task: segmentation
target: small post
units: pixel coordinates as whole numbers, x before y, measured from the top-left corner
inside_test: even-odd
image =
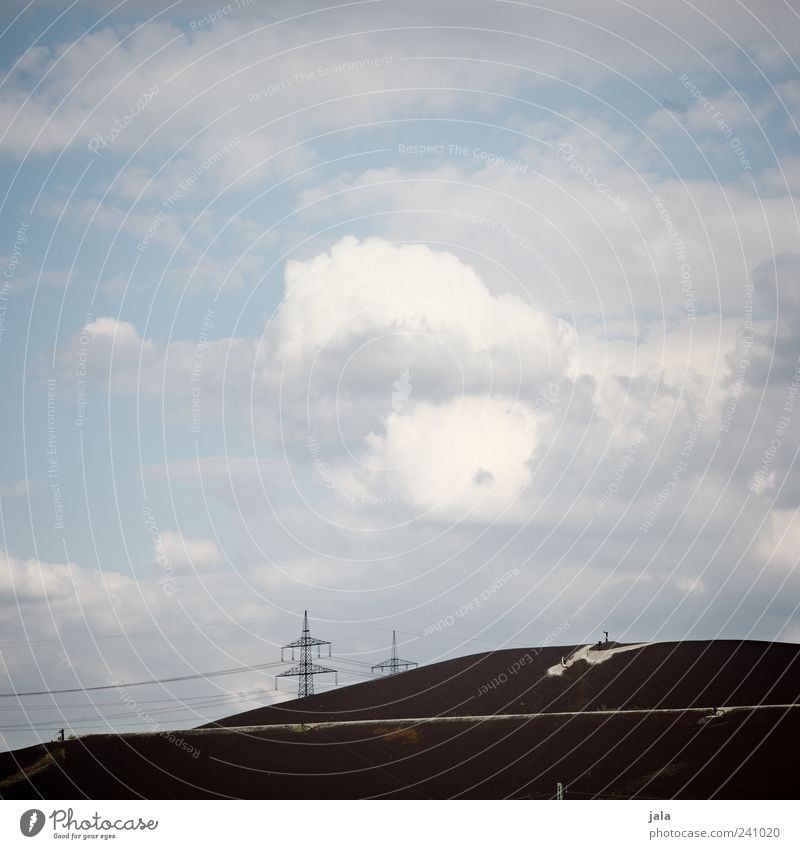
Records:
[[[556,800],[564,800],[564,787],[563,783],[559,782],[558,781],[557,785]]]

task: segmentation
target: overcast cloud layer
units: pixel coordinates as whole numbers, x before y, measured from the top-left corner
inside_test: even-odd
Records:
[[[402,656],[424,663],[498,647],[611,638],[632,641],[725,638],[800,640],[800,473],[800,143],[800,4],[787,2],[556,2],[360,2],[329,6],[244,0],[217,7],[200,2],[13,2],[0,10],[0,217],[0,386],[0,694],[86,687],[277,662],[308,608],[315,635],[332,640],[343,682],[361,680],[387,653],[396,628]],[[14,749],[58,730],[143,729],[147,722],[112,689],[95,696],[1,698],[0,744]],[[274,679],[270,669],[140,690],[161,727],[179,727],[293,695],[293,679]]]

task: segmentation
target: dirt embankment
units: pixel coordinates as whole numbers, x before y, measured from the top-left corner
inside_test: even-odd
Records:
[[[716,641],[654,644],[626,650],[613,644],[589,652],[583,647],[509,650],[473,656],[223,719],[209,727],[179,732],[193,753],[156,734],[94,735],[0,755],[0,798],[365,798],[370,797],[453,798],[553,797],[557,782],[567,785],[567,798],[797,798],[800,792],[794,741],[800,738],[799,708],[800,672],[800,646],[780,644]]]

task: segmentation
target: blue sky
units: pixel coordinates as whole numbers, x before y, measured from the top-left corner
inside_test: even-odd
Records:
[[[425,662],[493,647],[593,640],[605,628],[624,640],[743,638],[797,640],[798,418],[800,299],[797,294],[800,76],[798,3],[625,3],[369,2],[343,4],[150,2],[40,2],[4,4],[0,19],[1,80],[0,475],[0,692],[68,688],[269,662],[298,631],[304,608],[351,672],[384,658],[396,627],[404,656]],[[268,675],[247,674],[149,694],[175,700],[161,721],[172,726],[287,696]],[[23,745],[76,717],[41,699],[36,712],[4,699],[4,746]],[[85,729],[136,728],[142,719],[112,705],[75,701]]]

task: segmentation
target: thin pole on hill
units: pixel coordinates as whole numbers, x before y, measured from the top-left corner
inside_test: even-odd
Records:
[[[281,648],[281,660],[284,660],[284,651],[287,649],[291,650],[291,657],[294,661],[294,651],[296,647],[300,652],[300,663],[283,672],[279,673],[276,677],[288,677],[295,676],[299,678],[298,687],[298,698],[313,695],[314,691],[313,675],[327,673],[334,673],[338,685],[338,677],[337,670],[313,663],[312,654],[312,647],[317,646],[318,656],[321,657],[321,647],[327,644],[330,657],[332,644],[328,641],[312,638],[310,634],[307,611],[305,611],[301,636],[298,640],[292,641]]]

